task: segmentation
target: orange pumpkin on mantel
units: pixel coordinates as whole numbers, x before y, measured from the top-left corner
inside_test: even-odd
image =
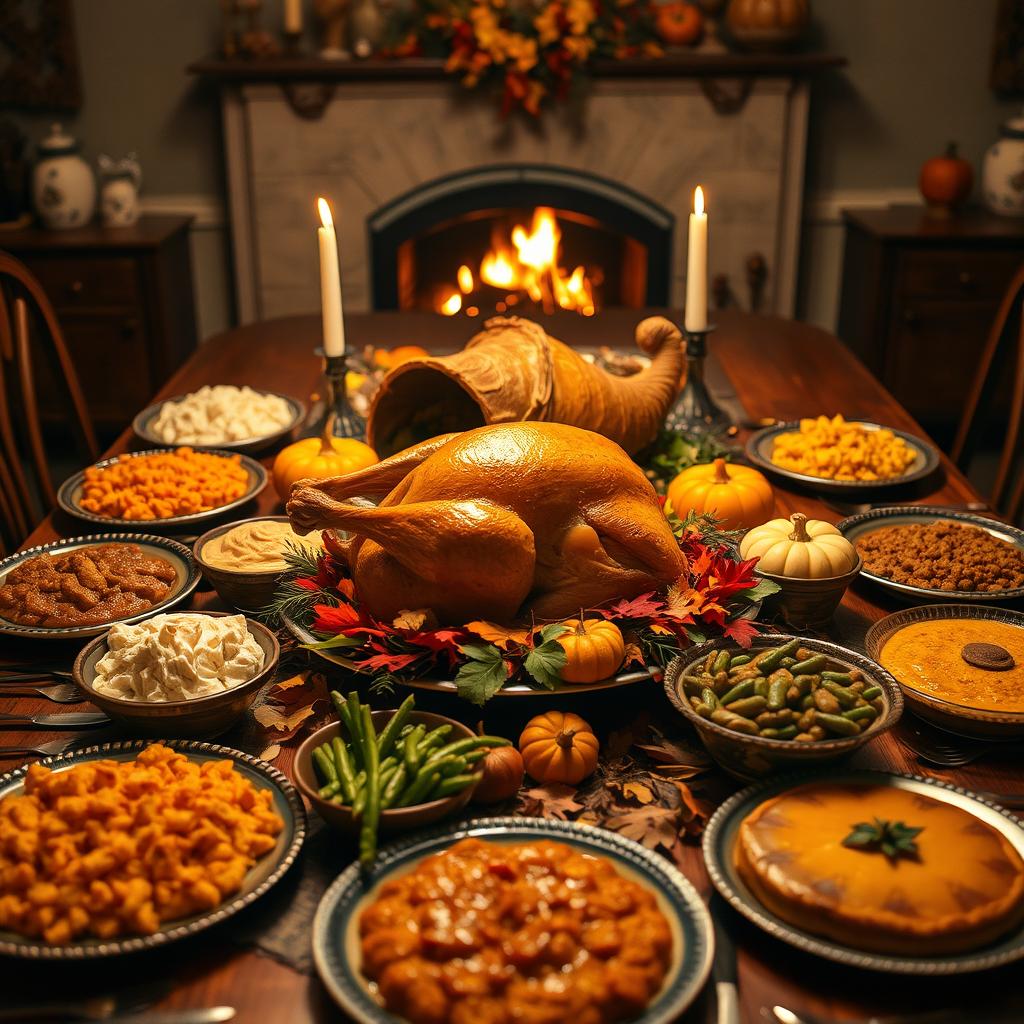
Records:
[[[518,745],[528,774],[540,784],[557,783],[576,785],[596,769],[598,759],[599,743],[589,724],[578,715],[559,711],[549,711],[530,720],[520,736]]]
[[[973,171],[970,163],[958,155],[956,142],[949,142],[944,155],[931,158],[922,165],[919,180],[919,189],[932,214],[940,216],[948,216],[954,208],[962,204],[970,194],[973,183]]]
[[[725,19],[731,34],[738,43],[745,48],[755,50],[776,50],[783,49],[797,41],[803,34],[808,26],[810,15],[808,0],[730,0]]]
[[[682,471],[670,484],[667,491],[668,503],[679,518],[684,518],[690,510],[714,515],[723,530],[749,529],[770,519],[774,509],[774,494],[770,484],[764,475],[751,467],[729,464],[720,458],[711,463],[694,466]]]
[[[703,30],[703,17],[700,11],[695,5],[684,0],[670,0],[655,7],[655,29],[661,41],[670,46],[687,46],[696,44],[701,37]]]

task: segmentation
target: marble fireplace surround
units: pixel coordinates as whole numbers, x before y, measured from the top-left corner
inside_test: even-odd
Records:
[[[319,306],[315,198],[322,194],[332,201],[338,230],[346,310],[372,309],[367,219],[383,205],[419,186],[455,172],[522,161],[587,172],[620,182],[666,208],[676,217],[671,272],[672,304],[682,305],[685,291],[686,227],[694,184],[704,185],[711,224],[710,274],[727,273],[736,296],[746,305],[746,259],[754,252],[764,255],[768,272],[761,309],[789,316],[793,310],[798,257],[808,99],[808,80],[797,75],[756,78],[737,111],[719,114],[694,76],[595,79],[581,112],[549,109],[535,126],[515,119],[503,123],[488,98],[462,92],[450,81],[347,81],[337,84],[319,116],[303,116],[291,105],[280,83],[226,79],[221,84],[238,314],[241,322],[316,310]]]

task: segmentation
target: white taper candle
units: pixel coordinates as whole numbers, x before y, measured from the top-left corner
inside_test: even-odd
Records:
[[[702,188],[698,184],[694,193],[694,211],[689,215],[688,238],[688,251],[686,275],[686,297],[684,322],[686,330],[695,332],[707,330],[707,261],[708,219],[704,209],[704,197]]]
[[[326,200],[320,196],[318,200],[318,208],[322,226],[318,230],[320,264],[324,354],[328,356],[339,356],[345,353],[345,340],[337,239],[330,208]]]

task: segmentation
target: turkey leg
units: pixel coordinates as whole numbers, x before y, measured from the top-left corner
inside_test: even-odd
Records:
[[[401,451],[378,463],[345,475],[321,480],[303,479],[294,483],[291,494],[295,495],[300,488],[315,487],[334,500],[339,501],[358,496],[372,496],[387,495],[404,480],[406,475],[458,434],[448,433],[431,439]]]
[[[299,532],[309,532],[306,524],[346,531],[356,536],[347,555],[361,598],[378,618],[390,621],[403,609],[430,608],[441,622],[460,623],[479,618],[508,621],[514,618],[532,586],[535,566],[534,534],[517,515],[487,500],[439,500],[371,508],[332,501],[316,488],[304,488],[288,503],[293,525]]]

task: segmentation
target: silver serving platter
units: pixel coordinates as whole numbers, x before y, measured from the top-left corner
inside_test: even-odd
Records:
[[[36,960],[94,960],[153,949],[196,934],[224,920],[259,899],[283,877],[298,855],[307,833],[306,813],[301,798],[285,775],[271,765],[245,753],[217,744],[188,740],[137,740],[101,744],[36,762],[57,772],[88,761],[104,759],[129,761],[153,742],[160,742],[198,762],[231,759],[237,769],[257,787],[272,791],[274,808],[284,821],[284,827],[278,836],[276,845],[249,870],[239,892],[208,912],[168,922],[152,935],[122,937],[117,939],[83,939],[67,945],[52,945],[5,930],[0,930],[0,955]],[[0,799],[22,792],[28,765],[0,777]]]
[[[866,494],[870,492],[879,492],[907,485],[923,479],[935,471],[940,462],[938,452],[931,444],[909,433],[862,419],[849,419],[847,423],[855,423],[870,431],[887,429],[905,441],[916,453],[915,460],[903,475],[885,480],[863,481],[834,480],[796,472],[778,466],[770,460],[775,440],[779,435],[799,431],[800,420],[776,424],[757,431],[748,439],[745,449],[747,458],[758,467],[773,476],[780,477],[823,492]]]
[[[555,840],[611,860],[619,872],[652,890],[674,936],[673,959],[661,991],[640,1016],[631,1019],[632,1024],[673,1024],[699,994],[710,971],[715,939],[710,915],[695,889],[668,860],[613,832],[569,821],[505,817],[442,825],[395,842],[382,849],[369,877],[354,863],[336,879],[321,899],[313,924],[313,950],[316,969],[335,1002],[353,1019],[361,1024],[401,1024],[401,1019],[382,1007],[371,984],[360,972],[359,915],[385,881],[412,869],[423,858],[442,851],[463,838],[472,837],[499,843],[523,843],[538,840]]]
[[[99,624],[74,627],[49,627],[26,625],[13,622],[0,616],[0,634],[53,640],[82,639],[105,633],[114,622],[132,623],[169,610],[186,600],[197,587],[201,574],[188,547],[170,538],[144,534],[110,533],[64,539],[22,550],[0,561],[0,587],[4,583],[9,572],[30,559],[42,554],[57,555],[102,544],[136,544],[148,555],[164,559],[172,565],[177,577],[167,597],[147,610],[121,619],[111,619]]]
[[[132,429],[138,437],[154,445],[172,448],[185,444],[192,448],[204,450],[226,450],[251,454],[266,450],[292,435],[305,419],[306,409],[304,403],[288,395],[259,389],[252,389],[263,395],[269,395],[280,398],[288,404],[292,412],[292,418],[288,425],[266,435],[232,441],[224,441],[209,445],[189,442],[167,442],[153,432],[152,425],[164,404],[179,402],[189,395],[178,395],[150,405],[137,414],[132,421]]]
[[[852,544],[883,527],[951,521],[980,528],[993,537],[1024,551],[1024,530],[974,513],[956,510],[945,510],[918,505],[907,505],[873,509],[849,517],[837,523],[837,528]],[[996,603],[1024,599],[1024,587],[993,591],[948,591],[919,587],[895,581],[862,568],[861,577],[887,590],[904,601],[972,601]]]
[[[961,807],[1000,832],[1024,858],[1024,827],[1006,809],[949,783],[907,774],[852,770],[785,775],[750,786],[728,799],[713,815],[705,830],[702,844],[704,860],[713,885],[733,908],[769,935],[806,952],[852,967],[895,974],[933,976],[964,974],[997,967],[1024,959],[1024,924],[1017,927],[990,946],[964,954],[923,957],[896,956],[861,951],[799,929],[771,913],[748,888],[735,869],[733,853],[740,822],[761,803],[797,785],[813,782],[892,785]]]
[[[1018,738],[1024,734],[1024,713],[1005,712],[977,709],[947,701],[904,684],[897,678],[908,708],[916,715],[947,731],[971,737],[996,740]],[[974,604],[961,605],[951,603],[926,605],[899,611],[873,623],[865,637],[865,648],[869,656],[877,662],[886,642],[901,629],[911,624],[924,621],[967,619],[995,621],[1018,627],[1024,637],[1024,612]]]
[[[203,449],[204,453],[239,459],[248,473],[249,485],[245,494],[231,502],[206,511],[160,519],[132,520],[102,516],[81,508],[79,503],[82,496],[85,470],[75,473],[62,484],[57,494],[58,505],[65,512],[79,519],[109,527],[131,530],[168,532],[213,520],[241,507],[254,498],[264,489],[268,481],[267,469],[248,455],[216,449]],[[130,457],[166,454],[167,448],[126,453]],[[122,457],[116,456],[96,462],[92,468],[104,468],[119,461]]]

